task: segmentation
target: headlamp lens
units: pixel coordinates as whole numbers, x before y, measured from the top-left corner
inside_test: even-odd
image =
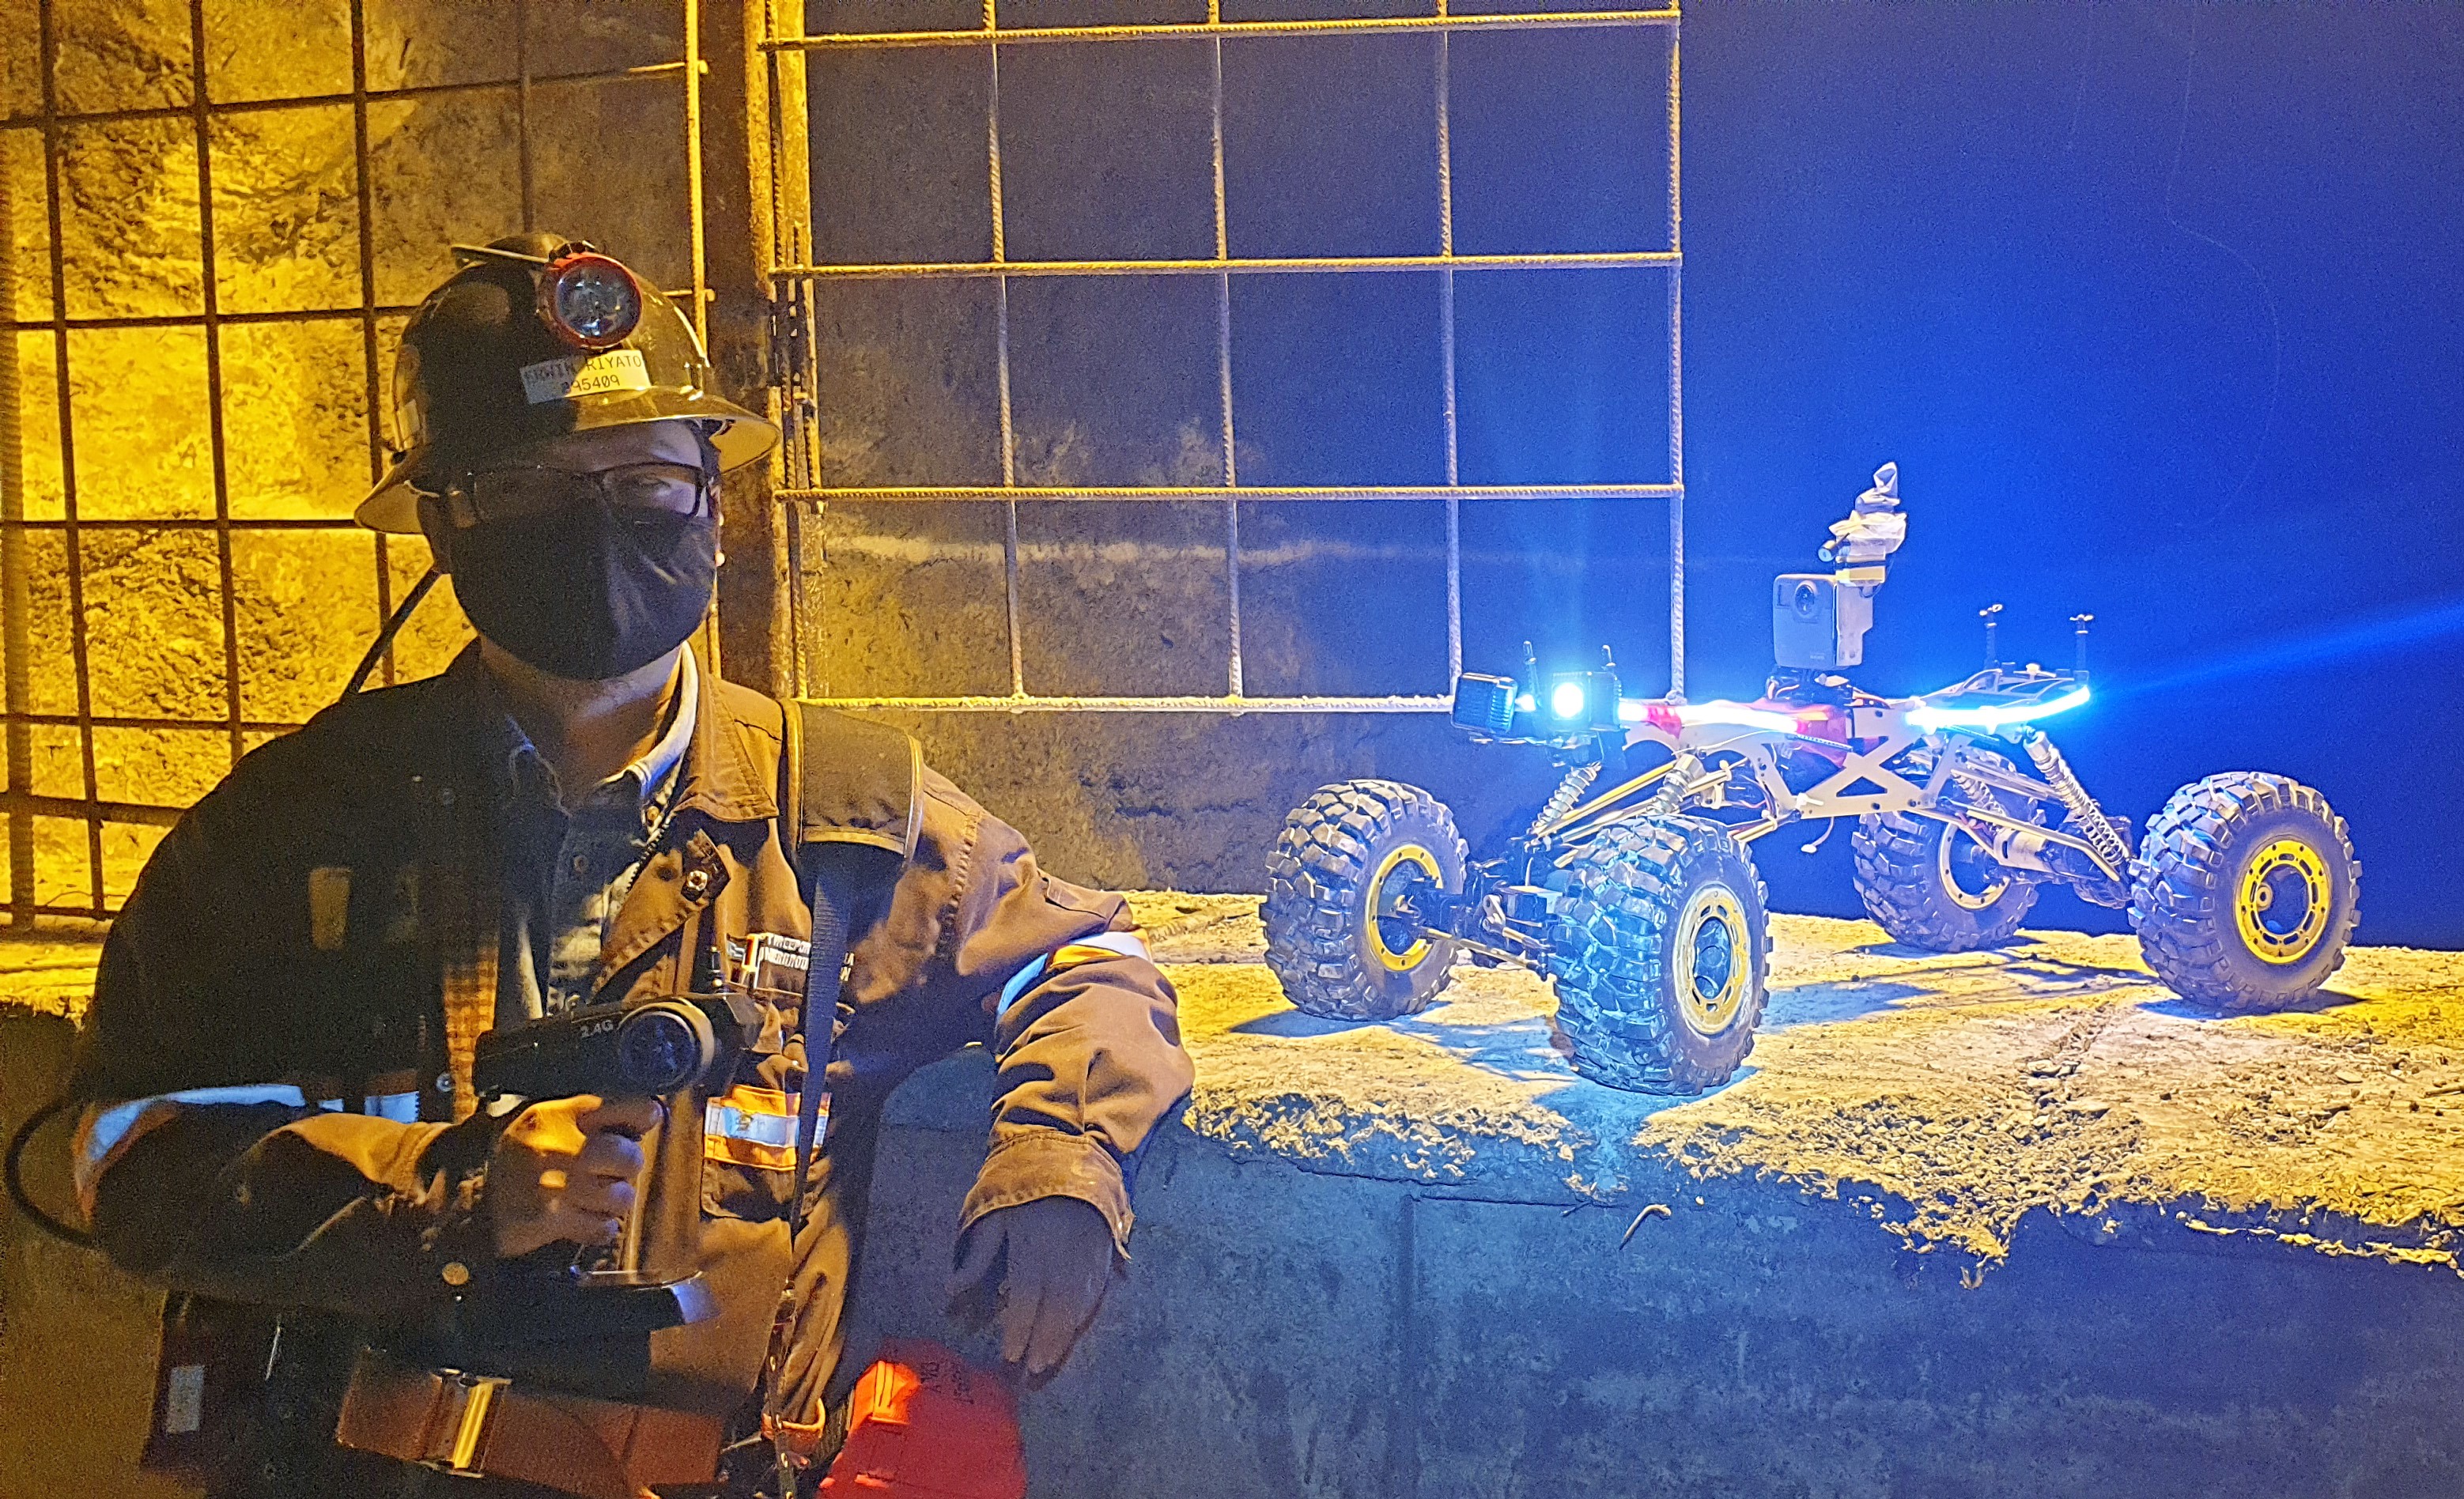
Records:
[[[1587,694],[1584,682],[1577,679],[1559,681],[1551,690],[1550,700],[1551,712],[1558,719],[1578,720],[1585,716],[1587,705]]]
[[[584,253],[562,257],[550,265],[541,278],[541,307],[550,325],[566,342],[587,350],[605,349],[618,344],[637,328],[643,312],[643,295],[632,274],[617,260],[602,254]]]

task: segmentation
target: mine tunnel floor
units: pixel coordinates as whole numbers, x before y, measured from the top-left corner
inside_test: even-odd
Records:
[[[2152,1215],[2199,1231],[2276,1239],[2312,1251],[2464,1267],[2464,953],[2357,948],[2325,993],[2287,1012],[2214,1017],[2182,1003],[2151,979],[2129,937],[2034,931],[1996,952],[1939,956],[1895,944],[1871,923],[1775,915],[1770,1004],[1749,1067],[1729,1087],[1692,1100],[1622,1093],[1578,1079],[1550,1042],[1551,993],[1530,974],[1463,966],[1431,1009],[1385,1025],[1317,1021],[1291,1008],[1265,966],[1258,897],[1160,892],[1129,895],[1182,1001],[1182,1024],[1200,1071],[1186,1123],[1239,1155],[1275,1156],[1309,1170],[1433,1184],[1507,1200],[1646,1208],[1625,1180],[1638,1160],[1674,1161],[1700,1178],[1751,1175],[1864,1202],[1881,1231],[1982,1268],[2001,1260],[2022,1217],[2045,1208],[2096,1235],[2125,1235]],[[76,1019],[92,985],[93,942],[0,939],[0,1005]]]

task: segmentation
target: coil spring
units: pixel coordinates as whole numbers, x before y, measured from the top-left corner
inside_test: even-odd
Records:
[[[2127,878],[2132,855],[2099,806],[2078,780],[2065,760],[2045,735],[2035,732],[2026,741],[2026,749],[2039,772],[2060,795],[2079,833],[2111,867]]]
[[[1599,774],[1601,762],[1596,761],[1570,766],[1548,801],[1533,820],[1526,838],[1537,838],[1551,825],[1574,806]]]

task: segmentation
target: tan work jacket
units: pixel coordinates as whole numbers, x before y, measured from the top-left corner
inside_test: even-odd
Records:
[[[495,1017],[498,896],[489,778],[474,750],[482,668],[473,650],[438,677],[353,698],[252,754],[164,839],[108,939],[73,1083],[89,1107],[77,1163],[99,1240],[120,1263],[163,1284],[229,1300],[341,1312],[377,1328],[420,1326],[485,1286],[490,1254],[477,1205],[495,1126],[472,1113],[471,1048]],[[961,1219],[1046,1196],[1071,1196],[1103,1212],[1124,1250],[1133,1220],[1124,1169],[1192,1082],[1168,982],[1126,939],[1124,902],[1045,875],[1022,838],[934,773],[921,773],[912,855],[886,900],[856,914],[854,954],[828,1074],[832,1119],[801,1243],[788,1245],[789,1161],[745,1165],[706,1149],[696,1107],[678,1108],[654,1142],[647,1197],[702,1154],[702,1269],[721,1307],[716,1320],[655,1334],[648,1380],[621,1395],[717,1414],[738,1407],[759,1378],[784,1285],[793,1290],[780,1377],[815,1391],[838,1356],[839,1314],[879,1105],[909,1071],[971,1041],[991,1047],[1002,1075],[988,1157]],[[706,673],[671,820],[608,929],[594,1003],[709,989],[733,945],[763,932],[803,937],[809,920],[780,836],[783,716],[777,702]],[[702,1087],[794,1089],[803,1064],[800,1014],[779,1003],[736,1075]],[[847,805],[877,809],[895,790],[848,785]],[[804,784],[831,786],[832,766],[817,761]]]

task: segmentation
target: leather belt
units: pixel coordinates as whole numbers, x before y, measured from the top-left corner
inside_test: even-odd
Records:
[[[461,1476],[504,1478],[594,1499],[645,1499],[653,1485],[708,1485],[715,1479],[723,1423],[709,1416],[514,1386],[500,1378],[404,1366],[372,1350],[363,1350],[353,1370],[335,1438],[340,1444]]]

